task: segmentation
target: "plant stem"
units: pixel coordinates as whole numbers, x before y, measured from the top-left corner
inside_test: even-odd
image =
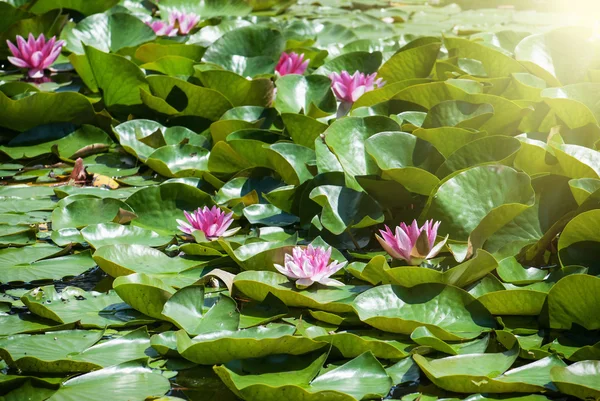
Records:
[[[359,250],[360,248],[360,247],[358,243],[355,238],[351,232],[349,227],[347,227],[345,231],[349,234],[348,235],[353,243],[355,247],[356,250]]]

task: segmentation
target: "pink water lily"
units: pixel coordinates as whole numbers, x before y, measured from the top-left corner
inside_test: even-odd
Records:
[[[329,77],[332,82],[332,89],[335,95],[340,101],[348,103],[354,103],[365,93],[371,91],[384,85],[386,83],[380,78],[376,79],[377,73],[366,75],[358,71],[351,75],[347,71],[343,71],[340,73],[332,73]]]
[[[306,70],[310,61],[310,59],[304,60],[304,54],[299,55],[294,52],[288,53],[282,53],[278,63],[275,68],[275,72],[278,76],[282,76],[290,74],[298,74],[302,75]]]
[[[147,21],[146,24],[151,27],[157,36],[166,36],[171,37],[179,35],[186,35],[197,25],[200,20],[200,17],[192,13],[186,13],[178,11],[174,11],[170,14],[167,22],[161,20]]]
[[[231,235],[238,229],[226,231],[234,220],[232,218],[233,212],[226,214],[220,209],[214,205],[211,209],[205,206],[191,213],[184,211],[184,214],[188,222],[184,222],[183,220],[177,219],[178,225],[179,223],[178,229],[185,233],[190,234],[194,231],[198,230],[203,232],[206,238],[210,240]]]
[[[200,17],[193,13],[186,13],[178,11],[173,11],[169,16],[169,24],[181,35],[186,35],[197,25],[200,20]]]
[[[332,248],[314,247],[310,244],[306,248],[298,247],[294,247],[291,254],[285,254],[284,266],[276,264],[274,265],[277,270],[288,277],[296,280],[296,286],[299,288],[306,288],[316,282],[328,286],[343,286],[343,283],[330,277],[344,267],[347,262],[340,263],[336,260],[329,264]]]
[[[152,28],[154,32],[157,36],[165,36],[172,37],[177,35],[178,29],[171,24],[160,20],[153,21],[147,21],[146,24]]]
[[[40,34],[37,39],[30,33],[26,41],[21,35],[16,37],[16,46],[7,40],[7,44],[13,56],[7,58],[10,63],[20,68],[27,68],[29,77],[36,79],[44,77],[44,70],[50,67],[57,59],[65,43],[63,40],[56,41],[55,35],[47,41],[44,35]]]
[[[376,238],[389,255],[396,259],[400,259],[404,260],[410,265],[418,265],[424,260],[431,259],[437,255],[445,244],[448,238],[448,235],[439,243],[435,244],[440,221],[434,223],[433,220],[426,221],[424,225],[420,227],[415,219],[409,227],[404,223],[397,227],[393,233],[388,226],[385,226],[386,230],[380,230],[381,236],[377,235]]]

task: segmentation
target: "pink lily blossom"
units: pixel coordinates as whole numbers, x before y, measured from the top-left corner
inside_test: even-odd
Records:
[[[178,29],[171,24],[160,20],[153,21],[146,21],[146,24],[152,28],[154,32],[157,36],[165,36],[172,37],[177,35]]]
[[[371,91],[382,86],[386,83],[380,78],[376,79],[377,73],[366,75],[358,71],[351,75],[347,71],[343,71],[339,74],[334,72],[329,77],[332,82],[332,89],[335,95],[339,100],[350,104],[356,102],[360,96],[367,92]]]
[[[226,214],[216,206],[209,208],[205,206],[191,213],[184,211],[184,214],[188,222],[178,219],[176,220],[179,224],[178,229],[187,234],[192,234],[192,232],[198,230],[203,232],[206,238],[210,240],[231,235],[238,229],[227,230],[234,220],[232,218],[233,212]]]
[[[169,16],[169,24],[177,31],[179,35],[186,35],[197,25],[200,20],[200,17],[193,13],[186,13],[178,11],[173,11]]]
[[[298,247],[294,247],[291,254],[285,254],[284,266],[276,264],[274,266],[280,273],[288,277],[296,280],[296,287],[301,288],[306,288],[316,282],[326,286],[343,286],[343,283],[330,277],[344,267],[347,262],[340,263],[336,260],[329,264],[332,248],[314,247],[310,244],[306,248]]]
[[[434,246],[440,222],[439,221],[434,224],[433,220],[426,221],[424,225],[420,227],[415,219],[409,227],[404,222],[395,228],[395,233],[386,225],[386,230],[380,230],[381,236],[376,235],[377,239],[386,252],[395,259],[400,259],[404,260],[410,265],[418,265],[424,260],[430,259],[436,256],[447,242],[448,236]]]
[[[29,77],[36,79],[44,77],[44,70],[50,67],[57,59],[65,43],[63,40],[56,41],[55,35],[47,42],[44,35],[40,34],[37,39],[30,32],[27,41],[21,36],[16,37],[16,46],[7,40],[7,44],[13,56],[14,57],[8,57],[8,61],[12,64],[20,68],[27,68]]]
[[[294,52],[288,53],[282,53],[278,63],[275,68],[275,72],[277,76],[282,76],[290,74],[298,74],[302,75],[306,70],[310,61],[310,59],[304,60],[304,54],[299,55]]]

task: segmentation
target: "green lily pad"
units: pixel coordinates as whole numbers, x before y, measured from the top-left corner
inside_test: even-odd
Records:
[[[262,302],[258,302],[254,301],[243,305],[240,312],[239,328],[243,329],[266,324],[279,319],[287,315],[289,312],[287,305],[273,294],[269,293]]]
[[[37,127],[22,133],[14,138],[4,146],[0,146],[0,151],[6,154],[13,159],[32,158],[46,154],[51,154],[56,145],[56,152],[66,158],[70,158],[79,151],[90,145],[103,147],[107,147],[112,144],[112,141],[105,132],[100,129],[90,125],[84,125],[78,128],[70,124],[53,124]]]
[[[260,74],[268,74],[274,72],[274,68],[279,57],[284,48],[284,38],[278,31],[270,29],[266,27],[258,27],[250,26],[236,29],[226,33],[209,46],[202,60],[217,64],[244,77],[248,76],[253,77]]]
[[[223,295],[219,297],[205,298],[204,286],[190,286],[181,289],[172,296],[165,304],[161,314],[191,335],[195,335],[215,332],[223,330],[237,331],[240,320],[240,315],[236,308],[235,301],[228,297]]]
[[[64,92],[54,93],[40,92],[17,100],[13,100],[7,97],[4,93],[0,93],[0,126],[22,132],[41,125],[67,122],[75,124],[91,124],[97,119],[92,105],[89,100],[85,96],[75,92]]]
[[[345,358],[353,358],[370,351],[375,357],[393,360],[400,359],[407,357],[414,346],[407,337],[401,337],[394,334],[386,333],[375,330],[353,330],[349,331],[332,333],[327,335],[312,337],[315,341],[325,341],[331,344]]]
[[[419,326],[424,326],[440,339],[446,341],[454,341],[474,338],[495,327],[495,323],[487,310],[469,294],[457,288],[440,284],[423,284],[410,288],[388,285],[379,286],[371,289],[359,295],[352,304],[361,321],[381,330],[395,333],[410,334]],[[441,315],[444,319],[440,320]]]
[[[539,76],[555,86],[565,85],[584,81],[589,69],[597,65],[598,46],[589,40],[592,34],[590,28],[574,27],[566,27],[553,30],[549,32],[532,35],[525,38],[515,47],[515,57],[533,73]],[[571,65],[568,60],[577,59],[579,63],[575,66]]]
[[[357,71],[366,74],[376,73],[382,61],[382,54],[379,52],[356,51],[343,54],[337,57],[327,61],[314,72],[317,74],[328,76],[334,72],[339,73],[345,70],[351,74]]]
[[[465,169],[471,166],[489,164],[513,165],[512,164],[522,144],[517,139],[501,136],[487,136],[468,143],[456,151],[450,156],[446,160],[436,171],[436,175],[441,178],[445,177],[453,172]]]
[[[88,251],[77,254],[36,261],[31,263],[26,264],[4,265],[0,266],[0,283],[23,282],[27,283],[44,280],[59,280],[68,277],[77,276],[93,268],[96,264]]]
[[[271,80],[264,78],[258,78],[249,80],[242,76],[229,71],[213,70],[201,72],[200,79],[204,86],[216,90],[225,96],[231,103],[234,107],[245,106],[257,106],[268,107],[273,100],[273,93],[274,87]]]
[[[55,373],[80,372],[86,372],[122,363],[147,357],[145,351],[150,345],[150,338],[145,328],[130,332],[124,336],[103,342],[98,342],[102,337],[102,332],[76,330],[68,331],[56,331],[40,335],[21,334],[5,338],[0,343],[0,353],[10,366],[25,372]]]
[[[65,0],[55,1],[41,0],[43,1],[38,1],[31,7],[30,11],[37,14],[42,14],[54,9],[61,8],[75,10],[85,15],[90,15],[103,12],[107,10],[118,3],[118,0],[102,0],[98,2],[92,3],[82,0]]]
[[[493,314],[498,315],[536,316],[540,314],[549,293],[531,288],[517,288],[488,292],[476,298]]]
[[[379,398],[387,393],[392,384],[392,380],[378,361],[371,353],[367,352],[358,357],[313,379],[317,375],[325,360],[326,354],[316,358],[305,356],[300,357],[286,356],[284,371],[279,358],[267,358],[256,360],[232,362],[224,366],[215,367],[215,371],[219,376],[236,395],[252,401],[257,401],[263,399],[277,399],[284,397],[303,399],[312,401],[325,397],[329,400],[342,401],[356,401],[366,398]]]
[[[201,16],[206,19],[219,16],[243,16],[248,14],[253,10],[244,0],[228,0],[224,1],[214,0],[208,0],[198,4],[190,4],[189,2],[182,0],[165,0],[159,4],[160,8],[168,13],[177,10],[189,13],[194,13]]]
[[[152,75],[147,78],[151,92],[144,88],[141,91],[141,96],[143,103],[151,109],[159,113],[174,117],[193,116],[215,121],[219,119],[232,105],[227,98],[215,90],[199,86],[177,78],[160,75]]]
[[[596,83],[577,83],[558,88],[548,88],[543,90],[541,94],[545,101],[562,121],[570,128],[576,128],[585,126],[589,124],[597,124],[600,119],[600,108],[598,108],[598,96],[597,91],[600,84]]]
[[[281,241],[263,242],[254,242],[242,245],[234,249],[229,242],[221,240],[219,243],[231,258],[245,270],[265,270],[276,271],[274,264],[278,264],[283,265],[285,254],[291,254],[293,246],[297,244],[297,236],[295,235]]]
[[[166,177],[202,177],[204,171],[208,171],[208,159],[209,151],[200,146],[187,145],[178,145],[164,146],[158,149],[148,156],[146,164],[155,171]]]
[[[335,113],[337,104],[331,89],[331,80],[327,77],[316,75],[304,76],[296,74],[288,74],[277,79],[276,83],[277,91],[277,95],[274,106],[280,113],[302,113],[308,116],[317,118],[326,116]]]
[[[47,286],[34,289],[22,296],[23,302],[35,315],[61,323],[69,323],[78,322],[83,328],[124,327],[149,323],[154,320],[137,312],[123,302],[116,293],[112,291],[106,294],[95,292],[87,292],[75,287],[66,287],[59,294],[53,286]]]
[[[71,228],[82,228],[91,224],[97,224],[111,222],[118,218],[120,211],[123,210],[131,212],[131,208],[127,204],[120,200],[111,198],[79,198],[73,200],[73,202],[66,204],[64,202],[55,209],[52,214],[52,225],[54,229]]]
[[[185,221],[184,210],[190,212],[202,206],[212,206],[213,203],[209,195],[198,189],[186,184],[172,182],[174,183],[165,183],[158,186],[144,187],[129,197],[126,202],[133,210],[137,217],[132,224],[147,229],[153,230],[161,234],[171,234],[179,232],[178,228],[177,218]]]
[[[113,282],[113,287],[116,293],[129,305],[138,311],[146,315],[156,319],[163,319],[162,311],[165,304],[175,293],[175,289],[167,285],[157,278],[141,273],[136,273],[125,276],[120,276]]]
[[[179,273],[190,268],[197,266],[203,262],[193,259],[186,259],[179,257],[169,257],[162,252],[147,245],[137,244],[115,243],[117,244],[109,244],[98,248],[94,254],[93,258],[100,268],[113,277],[125,276],[135,273],[156,274]]]
[[[164,56],[155,61],[143,64],[139,67],[145,70],[154,71],[170,76],[183,79],[186,79],[194,74],[194,61],[184,57],[176,56]]]
[[[8,248],[0,250],[0,265],[5,266],[12,266],[17,265],[30,264],[36,261],[47,258],[51,256],[56,256],[64,251],[61,248],[47,243],[38,243],[25,248]]]
[[[531,393],[554,389],[550,375],[552,370],[566,365],[558,357],[553,356],[510,370],[506,371],[514,362],[518,355],[519,348],[517,346],[503,353],[489,354],[475,354],[461,355],[435,360],[428,360],[420,355],[413,356],[419,366],[436,385],[449,391],[469,393],[483,392],[492,393],[519,392]]]
[[[67,24],[63,37],[67,43],[67,49],[77,54],[84,54],[84,45],[91,46],[106,53],[114,52],[127,47],[133,47],[154,40],[156,37],[153,30],[133,15],[122,13],[111,13],[93,14],[76,24],[72,23]]]
[[[553,368],[550,373],[552,381],[556,384],[556,386],[561,392],[584,400],[600,396],[600,384],[598,381],[598,373],[600,361],[582,361],[567,367],[563,366],[558,366]]]
[[[150,63],[158,60],[164,57],[175,56],[186,58],[190,60],[199,60],[203,55],[205,50],[203,47],[186,44],[172,43],[160,43],[153,42],[149,43],[146,43],[138,47],[135,52],[135,58],[141,62],[146,63]]]
[[[133,226],[127,226],[115,223],[102,223],[104,224],[89,225],[80,231],[84,240],[94,248],[97,249],[106,245],[117,245],[134,244],[155,247],[161,247],[166,245],[174,239],[170,236],[162,236],[156,232],[139,227]]]
[[[411,266],[405,266],[389,269],[384,269],[383,274],[388,278],[391,283],[409,287],[425,283],[438,283],[456,286],[462,288],[480,279],[498,267],[498,263],[492,255],[483,250],[478,250],[476,254],[473,258],[444,271],[421,267]]]
[[[592,210],[580,214],[573,218],[565,227],[559,239],[558,248],[560,260],[563,266],[574,265],[586,266],[597,270],[597,262],[594,244],[600,242],[600,238],[593,227],[600,217],[600,212],[596,210]]]
[[[27,313],[10,315],[0,314],[0,336],[10,336],[15,334],[32,333],[49,332],[55,330],[65,330],[74,328],[74,323],[65,324],[61,324],[51,320],[38,317],[38,316]]]
[[[347,228],[362,228],[372,226],[383,222],[384,218],[383,213],[379,206],[373,198],[363,192],[359,192],[349,188],[331,185],[324,185],[314,188],[310,193],[309,197],[324,208],[321,217],[321,222],[326,229],[335,234],[342,234]]]
[[[409,191],[424,195],[429,195],[434,188],[439,184],[439,179],[427,170],[415,166],[413,157],[417,150],[418,139],[413,135],[402,132],[382,132],[372,136],[366,140],[366,149],[369,154],[375,161],[383,173],[383,178],[390,178],[407,188]]]
[[[526,69],[517,61],[513,58],[504,54],[501,52],[479,43],[462,38],[453,38],[449,37],[444,39],[444,43],[451,55],[458,57],[479,60],[482,64],[489,77],[500,77],[507,76],[513,73],[519,73],[526,72]]]
[[[462,101],[451,101],[453,100],[440,103],[431,108],[422,124],[422,128],[429,128],[452,127],[477,129],[493,116],[494,108],[489,104],[473,104]]]
[[[508,167],[500,166],[478,166],[457,173],[441,184],[433,194],[423,214],[429,218],[441,221],[440,230],[440,235],[451,234],[451,239],[470,242],[474,248],[480,247],[487,238],[492,234],[535,203],[529,177]],[[471,211],[467,214],[461,213],[458,209]],[[472,193],[474,196],[465,196],[464,193]],[[507,192],[502,188],[512,188]],[[456,191],[460,192],[460,196],[455,195]]]
[[[437,43],[431,43],[398,52],[387,61],[383,65],[378,71],[378,75],[390,84],[400,81],[415,78],[427,78],[430,74],[438,55],[442,43]]]
[[[377,174],[379,169],[376,163],[367,152],[366,145],[367,138],[384,131],[400,131],[398,124],[389,118],[380,116],[372,116],[363,118],[349,117],[335,121],[324,133],[326,143],[334,153],[338,159],[344,170],[349,176]]]
[[[73,401],[92,400],[98,397],[99,392],[114,401],[128,401],[137,397],[143,398],[164,395],[170,388],[168,378],[142,365],[138,362],[128,362],[123,364],[106,368],[67,380],[62,384],[58,391],[48,399],[52,401]]]
[[[142,101],[140,97],[140,91],[144,90],[149,92],[149,85],[142,70],[126,58],[122,56],[114,54],[108,54],[89,46],[84,46],[85,53],[88,60],[96,82],[98,86],[103,92],[103,100],[109,110],[123,111],[132,106],[140,105]],[[110,73],[113,71],[119,71],[117,75]]]
[[[459,343],[448,343],[443,341],[434,335],[426,327],[422,326],[414,330],[411,334],[410,338],[420,346],[429,347],[435,350],[452,355],[484,353],[488,346],[489,340],[488,334],[480,339]]]
[[[302,307],[323,310],[333,312],[351,312],[352,308],[349,304],[356,296],[371,287],[367,286],[358,286],[346,285],[342,287],[323,287],[314,285],[305,290],[298,290],[288,278],[278,273],[262,271],[246,271],[235,276],[234,283],[235,289],[252,299],[258,301],[263,301],[270,292],[281,300],[289,307]]]
[[[257,358],[278,354],[285,354],[300,355],[320,349],[327,345],[327,342],[318,341],[304,337],[294,336],[295,327],[290,325],[272,323],[268,325],[234,331],[224,330],[199,335],[190,339],[186,333],[181,331],[177,335],[177,347],[179,352],[183,357],[196,363],[209,365],[228,362],[236,359]]]
[[[574,323],[589,330],[594,330],[600,327],[600,319],[591,311],[596,309],[600,301],[597,288],[600,286],[600,278],[582,274],[572,274],[560,280],[553,286],[548,295],[548,307],[549,323],[551,328],[566,329],[570,329]]]

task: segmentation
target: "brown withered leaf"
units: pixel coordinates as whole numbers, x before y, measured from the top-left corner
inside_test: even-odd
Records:
[[[104,152],[108,150],[110,146],[105,144],[92,144],[84,147],[80,149],[74,154],[71,157],[71,159],[83,158],[91,155]]]

